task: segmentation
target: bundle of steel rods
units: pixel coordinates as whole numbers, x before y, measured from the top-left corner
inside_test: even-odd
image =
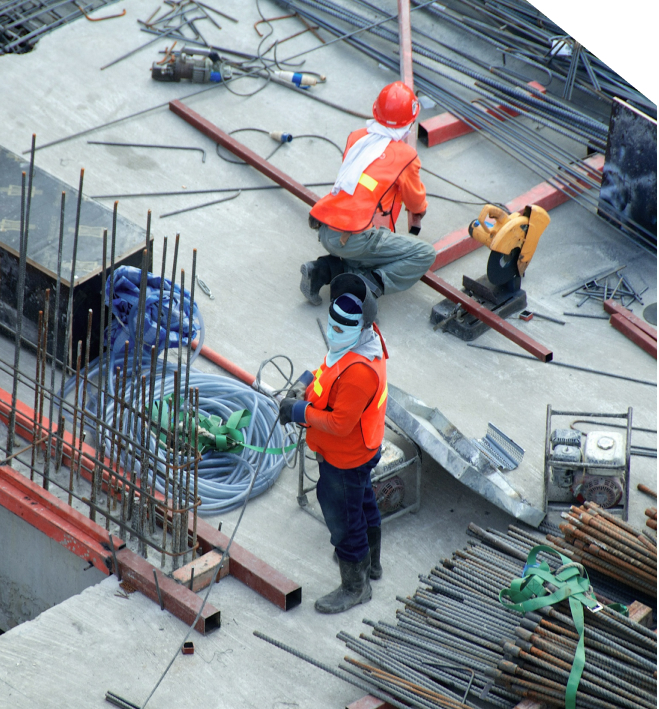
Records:
[[[540,176],[544,180],[590,211],[603,216],[623,232],[651,250],[656,250],[656,234],[632,220],[624,219],[611,208],[599,200],[601,172],[583,159],[582,152],[604,152],[607,146],[609,98],[600,91],[595,94],[605,103],[604,114],[590,115],[581,107],[563,98],[544,93],[529,83],[528,77],[493,67],[456,47],[452,47],[436,39],[437,33],[426,33],[416,28],[413,18],[412,44],[415,89],[430,97],[446,110]],[[396,54],[399,39],[395,17],[390,23],[373,26],[373,18],[387,17],[386,12],[365,0],[354,0],[340,4],[326,0],[276,0],[279,4],[339,38],[356,27],[365,30],[344,39],[347,43],[380,64],[398,73],[399,60]],[[438,25],[453,17],[455,29],[469,31],[482,40],[484,33],[469,27],[468,23],[454,18],[451,11],[434,4],[423,9],[436,15]],[[517,46],[510,34],[499,48],[527,64],[532,61],[523,55],[509,51],[509,46]],[[567,149],[559,136],[563,136],[583,146],[583,150]],[[543,134],[523,120],[528,117],[536,125],[551,128],[552,134]],[[356,12],[366,7],[369,15]],[[545,67],[533,61],[536,69]],[[447,51],[460,59],[449,57]]]
[[[83,3],[78,3],[73,0],[15,0],[0,4],[0,55],[7,53],[22,53],[29,52],[43,35],[74,20],[78,19],[116,0],[87,0]]]
[[[351,651],[360,655],[365,662],[348,656],[339,668],[378,691],[388,693],[414,707],[474,707],[474,700],[505,709],[515,707],[521,698],[542,702],[549,706],[565,706],[566,688],[578,638],[568,605],[564,603],[522,616],[499,603],[499,592],[521,576],[530,550],[545,541],[541,534],[512,525],[506,533],[469,524],[469,532],[481,539],[433,568],[428,576],[420,576],[421,585],[412,596],[397,598],[405,606],[397,612],[396,624],[364,620],[372,629],[371,636],[363,633],[357,638],[343,631],[338,636]],[[605,609],[596,614],[587,612],[585,641],[587,662],[577,695],[577,707],[585,709],[651,708],[650,697],[656,690],[656,640],[653,632],[613,610]],[[537,556],[554,570],[561,564],[557,556],[542,553]]]
[[[564,554],[573,560],[630,586],[652,597],[656,596],[657,586],[657,548],[647,537],[627,523],[592,502],[587,502],[581,507],[573,506],[570,512],[566,512],[561,515],[567,521],[559,526],[564,535],[564,539],[551,534],[546,538]]]
[[[173,368],[174,390],[180,393],[164,413],[169,426],[152,421],[152,410],[162,398],[162,373],[167,368],[167,347],[159,360],[156,347],[145,347],[147,267],[152,247],[149,212],[142,261],[134,347],[129,359],[128,341],[112,367],[110,343],[101,350],[96,375],[89,376],[93,310],[88,310],[86,340],[73,343],[73,288],[70,287],[63,330],[60,334],[63,307],[62,280],[75,281],[84,170],[80,174],[72,259],[66,266],[62,263],[66,192],[62,193],[57,272],[54,292],[45,290],[43,310],[39,311],[36,343],[27,341],[23,333],[25,282],[27,262],[35,141],[34,136],[29,173],[22,172],[20,249],[18,269],[14,362],[0,361],[0,368],[13,376],[11,397],[0,401],[6,408],[7,440],[1,465],[27,468],[30,478],[68,499],[68,504],[81,503],[95,522],[103,516],[107,530],[118,527],[123,538],[137,540],[138,550],[146,559],[148,547],[161,554],[161,566],[169,556],[174,568],[195,554],[198,501],[198,450],[196,434],[198,428],[199,390],[189,387],[189,367],[184,365],[182,337],[178,339],[177,361]],[[117,260],[117,206],[115,202],[109,241],[107,228],[103,235],[102,278],[98,307],[101,317],[99,339],[102,344],[107,312],[107,332],[111,332],[116,316],[106,305],[106,272],[112,302]],[[165,313],[160,292],[157,322],[167,321],[165,339],[168,343],[174,316],[179,324],[184,318],[182,298],[177,314],[170,305]],[[34,391],[34,416],[30,418],[19,398],[18,383]],[[36,374],[26,370],[22,344],[36,351]],[[176,282],[179,237],[175,240],[170,302]],[[190,312],[194,304],[196,250],[193,254]],[[161,283],[165,282],[167,238],[163,246]],[[27,439],[31,444],[15,452],[17,434]],[[73,401],[65,395],[65,380],[73,381]],[[157,491],[156,478],[164,484],[164,495]],[[185,292],[184,274],[181,270],[180,291]],[[186,361],[190,359],[191,343],[188,337]],[[151,439],[160,436],[162,446],[154,445]],[[179,425],[181,411],[189,412]],[[88,406],[91,396],[95,401],[95,408]],[[81,486],[81,477],[90,484]],[[189,535],[189,516],[193,531]]]

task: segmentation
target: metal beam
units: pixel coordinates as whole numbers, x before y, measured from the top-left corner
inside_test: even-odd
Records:
[[[463,309],[473,315],[493,329],[502,334],[542,361],[547,362],[551,361],[553,357],[553,352],[537,342],[482,305],[431,272],[427,272],[421,279],[425,283],[453,302],[460,305]]]
[[[0,504],[79,557],[90,563],[108,576],[112,567],[112,556],[110,550],[108,532],[36,484],[7,466],[0,466]],[[123,548],[126,544],[113,534],[113,541],[116,549]]]
[[[193,591],[171,579],[140,556],[129,549],[125,548],[116,553],[121,578],[129,583],[147,597],[157,603],[162,599],[163,609],[168,611],[190,626],[199,612],[203,602]],[[210,604],[206,603],[198,620],[194,627],[197,631],[204,635],[220,627],[221,622],[219,610]],[[154,570],[158,580],[158,588],[154,576]]]
[[[401,81],[414,92],[414,80],[412,50],[411,24],[410,15],[410,4],[409,0],[398,0],[398,18],[399,40],[400,72]],[[417,138],[416,131],[412,129],[406,139],[405,142],[416,150],[416,146]],[[411,232],[414,225],[414,218],[411,212],[407,212],[408,230]]]
[[[234,542],[230,549],[230,574],[265,598],[284,610],[290,610],[301,603],[302,590],[300,585],[288,578],[244,548]],[[66,431],[64,447],[64,459],[70,462],[72,450],[82,450],[80,465],[81,475],[90,482],[95,464],[95,450],[83,442],[82,446]],[[203,520],[197,519],[197,539],[204,553],[216,548],[224,551],[230,539]],[[36,419],[36,414],[29,406],[17,400],[16,434],[29,441],[34,441],[34,432],[33,423]],[[6,423],[11,405],[11,394],[0,388],[0,419]],[[48,419],[42,418],[42,429],[48,429],[49,423]],[[231,365],[230,361],[223,358],[220,366]],[[192,515],[189,519],[189,532],[192,536]],[[103,470],[103,484],[107,479],[107,472]],[[124,473],[119,467],[117,474],[121,477]],[[159,493],[155,493],[157,498],[164,499]],[[237,366],[233,365],[234,370],[240,370]],[[158,514],[155,521],[159,521]]]
[[[653,338],[637,326],[623,315],[617,313],[610,316],[610,324],[617,330],[624,335],[631,341],[657,360],[657,340]]]
[[[289,191],[311,207],[321,198],[300,183],[296,181],[226,133],[178,100],[174,100],[169,103],[170,110],[216,143],[221,145],[238,157],[257,169],[264,175]]]
[[[623,317],[645,333],[650,338],[657,341],[657,330],[623,306],[613,300],[609,299],[603,302],[604,311],[612,315],[619,315]]]

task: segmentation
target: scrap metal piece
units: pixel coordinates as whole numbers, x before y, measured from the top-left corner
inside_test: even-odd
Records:
[[[535,527],[543,520],[546,512],[532,504],[518,493],[484,454],[467,438],[436,408],[431,408],[390,383],[387,404],[387,416],[450,474],[462,483],[511,515]]]
[[[516,443],[490,422],[488,422],[488,428],[485,436],[480,439],[471,439],[474,444],[496,467],[505,470],[512,470],[518,467],[522,460],[525,452],[523,448]]]
[[[206,152],[203,148],[191,146],[182,146],[154,144],[140,144],[120,142],[94,141],[87,141],[88,144],[103,145],[119,147],[128,147],[151,148],[175,150],[187,150],[200,151],[202,154],[202,163],[206,162]]]

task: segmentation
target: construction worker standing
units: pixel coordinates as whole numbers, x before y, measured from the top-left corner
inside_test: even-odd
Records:
[[[425,188],[419,177],[420,163],[416,150],[404,142],[419,112],[418,100],[410,88],[399,81],[384,87],[373,105],[374,120],[368,121],[367,127],[350,133],[339,173],[331,192],[316,203],[310,212],[309,223],[312,228],[318,229],[320,241],[330,255],[302,265],[300,290],[313,305],[323,302],[318,290],[330,282],[334,276],[345,271],[360,274],[366,281],[375,297],[408,289],[424,274],[434,261],[436,255],[433,246],[418,238],[393,233],[402,205],[420,220],[425,214],[427,206]]]
[[[346,273],[338,276],[331,282],[328,330],[329,351],[320,367],[313,373],[308,371],[293,385],[280,405],[280,421],[284,424],[291,422],[307,426],[306,445],[318,454],[319,476],[316,490],[318,499],[339,564],[342,585],[316,602],[315,609],[322,613],[338,613],[371,599],[370,579],[380,578],[381,519],[371,482],[371,472],[380,460],[380,448],[384,435],[387,392],[386,365],[387,354],[384,342],[374,321],[378,305],[361,276]]]

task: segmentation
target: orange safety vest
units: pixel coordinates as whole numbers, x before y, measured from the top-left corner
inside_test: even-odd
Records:
[[[372,162],[361,175],[353,196],[342,190],[336,195],[329,194],[319,200],[313,207],[310,213],[313,217],[336,231],[358,233],[367,229],[373,224],[373,219],[378,210],[385,216],[390,216],[390,228],[393,230],[402,205],[394,200],[391,210],[385,213],[380,202],[386,193],[394,187],[399,176],[417,157],[417,153],[412,147],[401,141],[391,141],[381,156]],[[350,147],[359,139],[367,134],[366,128],[352,132],[348,138],[344,159]]]
[[[310,402],[313,407],[320,410],[327,410],[330,392],[335,381],[353,364],[362,363],[370,367],[376,374],[378,378],[378,386],[375,395],[361,416],[360,423],[364,444],[368,450],[377,450],[380,446],[384,436],[386,405],[388,390],[386,375],[386,360],[388,356],[383,346],[383,356],[379,359],[369,360],[365,357],[350,351],[331,367],[327,366],[326,359],[314,373],[314,380],[306,389],[305,400]],[[314,436],[310,427],[307,431],[307,441]]]

